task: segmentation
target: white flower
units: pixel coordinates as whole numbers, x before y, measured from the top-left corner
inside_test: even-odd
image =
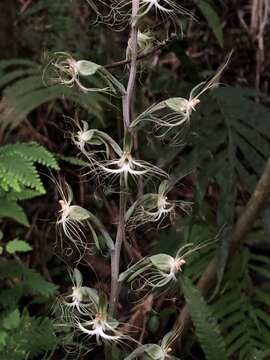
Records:
[[[119,342],[125,338],[129,338],[129,337],[120,332],[117,328],[119,324],[116,320],[110,318],[107,312],[108,310],[108,304],[107,300],[105,296],[101,295],[99,298],[99,302],[97,305],[95,314],[89,313],[90,320],[81,321],[77,319],[76,327],[82,332],[91,338],[91,337],[95,337],[98,344],[102,343],[100,341]]]
[[[95,318],[93,320],[87,321],[83,323],[78,322],[77,327],[84,333],[91,337],[93,336],[97,337],[96,338],[98,344],[102,339],[108,341],[119,341],[122,335],[112,327],[110,325],[107,321],[102,315],[103,314],[96,314]]]
[[[56,183],[59,192],[61,197],[62,197],[59,201],[61,208],[59,212],[59,216],[56,224],[62,228],[63,232],[67,237],[69,239],[77,246],[82,245],[82,237],[84,237],[84,233],[82,229],[86,220],[90,218],[90,213],[85,209],[79,206],[75,205],[71,205],[73,198],[73,194],[71,189],[69,185],[64,182],[62,186],[60,184]]]
[[[86,121],[82,121],[83,126],[81,127],[79,123],[78,126],[79,129],[72,137],[74,144],[79,148],[82,153],[85,153],[86,149],[85,148],[86,144],[92,139],[93,135],[93,130],[89,130],[89,126],[87,122]]]
[[[178,4],[178,1],[168,0],[141,0],[140,5],[140,9],[137,16],[136,15],[135,21],[138,20],[146,15],[150,14],[152,12],[159,15],[162,20],[165,21],[169,19],[174,24],[175,28],[178,26],[179,21],[176,21],[179,19],[179,15],[184,15],[193,18],[193,14],[182,6]]]
[[[119,145],[106,133],[96,129],[89,129],[89,125],[86,121],[82,121],[82,126],[77,122],[78,130],[72,137],[74,143],[88,159],[94,166],[95,160],[95,155],[99,153],[105,154],[106,159],[107,157],[108,159],[112,151],[119,156],[122,156],[122,151]],[[99,150],[93,150],[94,147],[99,147]],[[92,148],[91,150],[87,149],[87,144],[89,149],[90,145]],[[100,146],[104,146],[105,150],[100,148]]]
[[[103,92],[116,93],[115,88],[121,92],[125,91],[124,90],[123,85],[115,78],[102,66],[93,62],[86,60],[79,60],[77,61],[71,57],[68,53],[58,52],[54,56],[46,68],[54,72],[54,76],[53,81],[70,87],[77,85],[79,89],[85,92]],[[108,86],[101,88],[86,87],[86,86],[82,84],[81,78],[88,78],[95,75],[99,76]]]
[[[136,16],[132,20],[135,22],[137,22],[147,15],[154,14],[159,16],[162,21],[171,20],[176,28],[177,26],[179,15],[185,15],[193,18],[192,13],[186,9],[182,6],[178,4],[178,0],[140,0],[139,3],[139,10]],[[113,0],[112,3],[111,15],[113,15],[114,20],[112,24],[122,23],[121,24],[125,23],[127,24],[132,16],[132,0]]]
[[[232,53],[230,53],[225,63],[221,65],[217,72],[209,81],[200,83],[192,89],[188,99],[179,97],[173,97],[151,106],[147,109],[132,122],[131,127],[137,126],[141,121],[149,121],[155,124],[155,129],[159,134],[159,136],[163,137],[167,135],[170,130],[188,124],[189,126],[191,114],[195,111],[197,106],[200,102],[200,97],[208,90],[217,86],[220,77],[227,65],[230,59]],[[171,142],[177,139],[181,132],[170,138]]]
[[[83,282],[82,275],[76,267],[71,275],[71,279],[73,284],[72,289],[72,293],[61,298],[60,300],[60,304],[62,308],[64,317],[75,316],[77,315],[72,312],[77,311],[79,315],[86,315],[93,310],[96,306],[98,302],[98,296],[95,290],[88,287],[83,286]]]
[[[86,240],[84,229],[85,228],[90,231],[93,240],[97,249],[101,252],[105,250],[114,250],[114,245],[113,240],[102,223],[94,214],[80,206],[75,205],[71,205],[73,198],[73,194],[69,185],[65,182],[60,185],[55,179],[54,181],[62,198],[59,201],[61,208],[56,224],[60,227],[66,236],[76,248],[76,249],[82,256],[86,250],[91,251],[92,249],[92,243]],[[101,236],[100,238],[97,234],[97,231]]]
[[[171,347],[176,340],[179,339],[180,334],[181,336],[182,329],[183,328],[179,327],[177,328],[176,328],[172,331],[166,334],[161,341],[160,345],[156,344],[148,344],[142,345],[135,349],[131,354],[127,356],[124,360],[130,360],[141,357],[144,354],[148,357],[152,359],[159,360],[164,360],[172,358],[175,360],[179,359],[171,355],[172,351]]]
[[[144,282],[143,286],[149,286],[155,288],[160,288],[165,286],[172,281],[177,281],[177,274],[182,271],[182,268],[186,261],[183,257],[178,257],[174,258],[166,254],[159,254],[150,257],[151,267],[148,273],[144,278],[145,284]]]
[[[142,0],[141,2],[142,6],[141,4],[142,7],[147,7],[147,10],[146,8],[145,13],[147,13],[153,8],[161,12],[167,13],[171,13],[176,12],[183,14],[189,14],[187,10],[185,10],[182,6],[175,4],[177,3],[171,0],[163,0],[164,6],[161,5],[161,1],[159,0]]]
[[[175,257],[173,257],[167,254],[158,254],[148,257],[143,258],[124,272],[119,276],[119,281],[122,281],[126,279],[129,281],[135,280],[138,276],[142,281],[141,289],[148,287],[155,289],[156,288],[161,288],[172,282],[177,281],[179,273],[181,272],[183,267],[186,263],[186,259],[190,254],[195,252],[204,247],[208,246],[210,242],[205,242],[204,244],[200,244],[194,245],[193,243],[189,243],[180,248],[177,253]]]
[[[121,157],[115,160],[108,160],[97,162],[97,167],[98,167],[97,171],[101,174],[105,175],[106,178],[109,177],[115,178],[114,177],[123,174],[124,179],[126,185],[128,181],[128,176],[135,178],[139,176],[149,175],[166,177],[168,176],[165,171],[145,161],[141,160],[135,160],[132,156],[129,150],[124,150]]]
[[[171,220],[176,216],[176,212],[179,208],[183,212],[188,214],[191,210],[191,203],[186,201],[178,200],[170,200],[167,195],[170,190],[171,190],[172,186],[168,180],[164,180],[160,185],[157,193],[146,194],[137,200],[127,212],[126,219],[130,222],[131,226],[135,226],[137,224],[141,225],[150,222],[157,222],[160,224],[169,216]]]

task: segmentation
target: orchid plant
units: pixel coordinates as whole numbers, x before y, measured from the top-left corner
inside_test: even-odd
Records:
[[[111,359],[109,343],[121,344],[127,360],[143,358],[156,359],[178,359],[172,355],[174,342],[181,336],[181,326],[174,327],[158,344],[142,344],[130,334],[126,334],[126,327],[120,324],[118,313],[121,285],[139,280],[139,286],[133,285],[137,291],[147,289],[155,296],[175,282],[181,284],[181,275],[190,255],[208,244],[187,244],[179,248],[175,256],[162,253],[143,257],[137,262],[131,259],[132,264],[120,274],[121,257],[123,244],[129,241],[129,235],[137,226],[154,225],[158,228],[162,225],[168,226],[172,220],[181,214],[188,215],[192,208],[192,203],[184,199],[172,198],[171,194],[175,184],[167,170],[139,158],[134,144],[142,126],[148,125],[153,128],[153,135],[167,139],[169,131],[174,130],[171,142],[176,144],[184,129],[192,120],[192,115],[202,101],[201,96],[207,91],[217,86],[221,75],[228,63],[229,57],[220,67],[211,79],[194,87],[187,98],[175,97],[167,99],[152,105],[135,117],[133,110],[136,80],[139,60],[138,56],[149,50],[155,42],[153,31],[145,31],[144,24],[148,18],[158,19],[163,23],[179,24],[179,16],[187,16],[193,20],[192,13],[173,0],[113,0],[109,3],[99,0],[86,0],[96,14],[96,20],[106,24],[132,28],[126,50],[126,60],[128,75],[127,84],[122,84],[106,67],[87,60],[76,60],[66,52],[56,53],[49,65],[54,75],[52,80],[69,87],[76,86],[78,90],[86,93],[99,92],[122,98],[123,136],[122,141],[117,141],[103,131],[91,127],[87,121],[81,120],[76,121],[77,128],[71,137],[73,143],[86,163],[86,175],[99,187],[106,187],[109,183],[113,183],[119,195],[119,204],[117,226],[114,240],[100,220],[91,212],[73,203],[73,192],[66,182],[56,183],[60,197],[60,208],[57,224],[61,234],[61,246],[79,249],[81,261],[86,252],[106,252],[110,254],[111,266],[111,290],[106,294],[84,285],[81,273],[76,266],[71,276],[73,285],[70,294],[58,297],[62,314],[61,319],[73,327],[75,333],[83,336],[99,345],[104,344],[106,358]],[[92,78],[101,80],[104,86],[98,88],[91,85]],[[151,192],[144,192],[148,184],[153,184]],[[135,199],[133,189],[138,185],[140,188]],[[102,9],[107,11],[102,15]]]

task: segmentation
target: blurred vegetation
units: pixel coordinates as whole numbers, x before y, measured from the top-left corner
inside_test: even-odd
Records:
[[[228,262],[228,250],[232,229],[254,189],[263,170],[270,153],[269,71],[270,67],[269,28],[265,33],[265,54],[258,71],[258,43],[248,31],[252,15],[247,1],[185,1],[188,8],[194,11],[200,22],[183,22],[184,38],[176,38],[158,52],[141,62],[136,108],[140,112],[154,102],[170,96],[185,96],[198,81],[207,78],[223,61],[227,53],[233,48],[234,54],[223,79],[224,86],[207,95],[197,111],[181,146],[165,148],[163,143],[150,137],[147,131],[141,131],[137,146],[139,155],[145,159],[170,168],[175,181],[180,181],[184,175],[183,186],[176,189],[174,196],[195,202],[192,215],[174,223],[172,227],[159,231],[140,228],[132,234],[134,251],[143,255],[161,252],[174,254],[180,245],[190,242],[205,241],[219,234],[218,250],[208,249],[192,256],[184,272],[193,282],[186,278],[182,294],[174,295],[173,300],[161,299],[148,314],[144,340],[153,343],[173,324],[177,313],[183,304],[183,296],[189,300],[188,305],[196,331],[192,330],[181,352],[181,359],[269,359],[270,337],[269,205],[265,207],[237,257]],[[53,309],[59,287],[64,293],[70,287],[67,267],[73,267],[74,257],[60,254],[56,240],[55,219],[58,209],[58,197],[52,179],[59,169],[72,186],[77,202],[98,214],[113,235],[117,201],[112,190],[107,201],[82,176],[83,162],[78,157],[69,140],[73,127],[72,121],[65,122],[68,117],[87,120],[93,127],[105,130],[115,139],[119,138],[121,115],[117,109],[119,99],[93,93],[89,95],[58,84],[51,84],[45,71],[51,54],[57,51],[66,51],[79,59],[89,59],[106,65],[124,59],[128,31],[114,32],[101,24],[93,25],[90,20],[91,10],[86,1],[52,0],[32,1],[4,1],[0,6],[2,17],[0,28],[0,87],[2,92],[0,106],[0,296],[0,358],[4,360],[39,359],[102,359],[98,348],[83,357],[65,351],[67,346],[76,346],[69,330],[56,327]],[[108,292],[110,269],[107,259],[96,254],[84,259],[81,269],[88,284]],[[218,259],[218,284],[209,306],[194,286],[214,254]],[[120,301],[126,317],[134,305],[126,293]],[[111,70],[125,82],[124,67],[116,67]],[[130,257],[123,255],[123,263],[129,264]],[[123,357],[116,351],[115,360]]]

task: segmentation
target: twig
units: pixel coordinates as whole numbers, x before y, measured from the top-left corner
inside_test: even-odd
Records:
[[[171,40],[167,40],[157,45],[151,49],[138,55],[136,59],[137,61],[142,60],[154,54],[158,51],[167,46],[170,41]],[[108,69],[109,69],[121,66],[127,65],[131,63],[131,59],[125,59],[127,60],[122,60],[103,66]]]
[[[21,0],[20,2],[22,6],[21,5],[20,14],[22,14],[29,8],[32,3],[32,0]]]
[[[123,175],[120,178],[120,194],[119,219],[115,247],[111,255],[111,284],[110,305],[109,312],[112,317],[115,313],[120,289],[118,279],[119,275],[120,257],[122,245],[125,238],[125,222],[124,218],[126,210],[127,194],[126,196],[125,185]],[[131,100],[134,92],[137,69],[137,51],[138,53],[137,44],[138,30],[136,24],[133,22],[131,32],[131,61],[129,77],[126,93],[122,96],[123,117],[124,129],[126,133],[129,129],[131,113]],[[132,18],[135,18],[139,9],[139,0],[132,0]]]
[[[270,193],[270,159],[269,159],[262,175],[257,185],[255,190],[247,204],[242,214],[236,223],[231,238],[229,252],[229,259],[234,257],[243,244],[247,235],[252,228],[255,221],[260,211],[268,200]],[[203,296],[207,296],[216,283],[217,279],[217,266],[216,259],[213,259],[209,264],[207,268],[202,275],[197,285],[198,288]],[[179,315],[176,322],[175,326],[182,325],[185,332],[190,325],[191,321],[187,306],[185,305]]]

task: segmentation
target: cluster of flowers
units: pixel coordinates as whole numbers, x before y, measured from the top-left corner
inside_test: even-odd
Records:
[[[61,312],[61,318],[65,326],[70,326],[77,330],[89,340],[95,337],[95,343],[99,345],[103,343],[108,343],[127,344],[127,342],[136,343],[136,349],[127,356],[124,360],[131,360],[144,355],[149,356],[153,359],[164,360],[168,358],[176,360],[179,359],[171,355],[172,350],[171,346],[181,333],[181,327],[177,327],[165,335],[159,344],[146,344],[142,345],[136,341],[121,329],[124,329],[119,322],[108,314],[108,304],[106,296],[103,294],[99,295],[95,289],[83,285],[83,279],[79,270],[75,268],[70,276],[73,284],[71,293],[60,297],[58,300],[58,305]]]

